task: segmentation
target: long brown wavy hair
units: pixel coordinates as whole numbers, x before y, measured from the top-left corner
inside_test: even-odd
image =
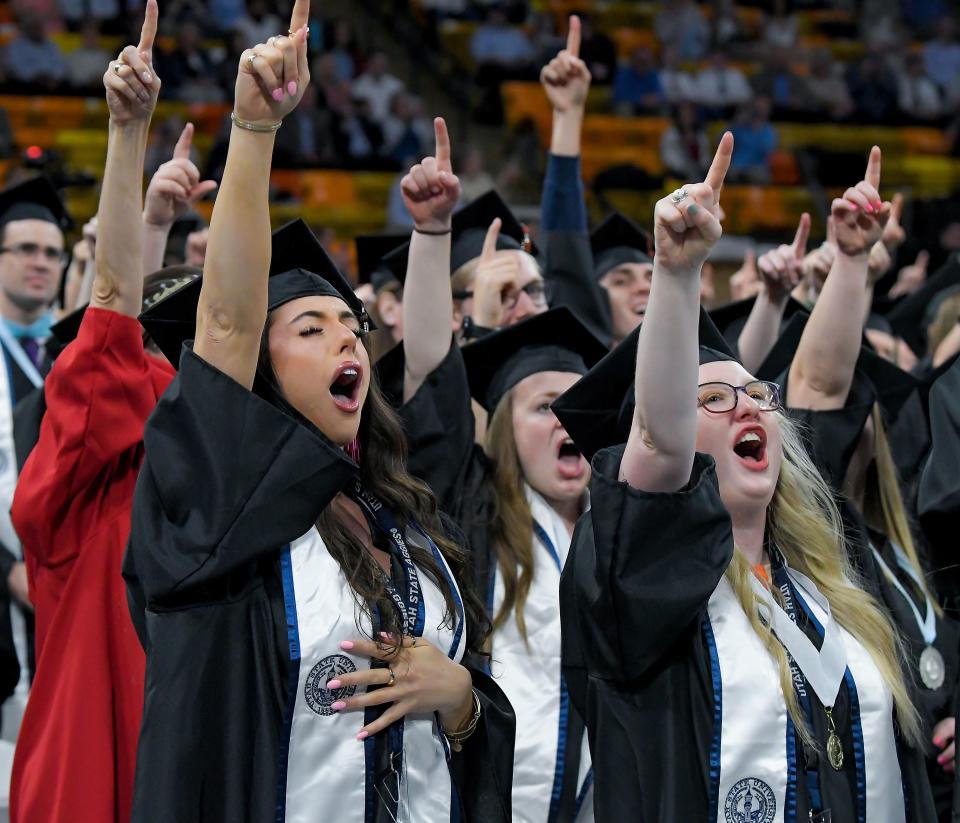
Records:
[[[382,394],[373,372],[362,411],[358,436],[361,448],[360,477],[363,486],[386,504],[402,529],[415,522],[435,543],[452,571],[460,592],[467,626],[466,639],[468,652],[480,655],[490,627],[483,604],[475,590],[468,555],[453,538],[457,528],[440,513],[435,496],[427,486],[407,472],[407,444],[400,422]],[[378,562],[346,525],[338,520],[331,507],[326,507],[317,519],[317,527],[328,551],[341,568],[362,611],[367,614],[374,629],[374,639],[378,639],[378,632],[388,632],[399,638],[403,633],[401,618],[386,588],[383,572]],[[431,551],[408,542],[408,549],[416,565],[430,576],[443,593],[446,605],[443,624],[452,626],[456,614],[454,596],[443,571]],[[261,341],[257,376],[283,400],[270,356],[268,338],[272,320],[272,312],[267,319]]]
[[[485,443],[486,451],[493,463],[493,483],[495,490],[495,508],[491,523],[491,537],[496,551],[499,569],[504,585],[504,599],[493,620],[493,629],[499,628],[514,614],[521,637],[527,639],[524,611],[526,601],[532,584],[535,567],[532,544],[533,534],[533,518],[525,492],[523,474],[515,441],[512,418],[513,402],[513,390],[509,390],[502,398],[489,421]]]

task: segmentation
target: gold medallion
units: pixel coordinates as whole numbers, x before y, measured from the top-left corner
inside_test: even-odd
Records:
[[[843,769],[844,755],[841,742],[839,737],[835,731],[831,730],[828,736],[827,743],[827,757],[831,766],[835,771],[839,771]]]

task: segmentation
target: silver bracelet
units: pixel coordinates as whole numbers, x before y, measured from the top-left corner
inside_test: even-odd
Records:
[[[273,133],[277,131],[282,124],[282,120],[272,124],[263,125],[243,120],[238,117],[232,111],[231,116],[232,123],[240,128],[250,131],[260,133]]]

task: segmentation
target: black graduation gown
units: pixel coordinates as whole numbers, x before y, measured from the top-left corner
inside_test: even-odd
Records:
[[[496,495],[492,480],[493,466],[481,447],[475,443],[475,423],[465,365],[458,346],[453,344],[442,362],[428,376],[413,398],[401,405],[404,350],[402,342],[376,365],[390,399],[397,405],[409,445],[408,470],[431,488],[445,514],[452,518],[470,549],[477,590],[488,603],[497,557],[490,531],[496,508]],[[568,721],[563,785],[558,823],[573,819],[577,804],[577,785],[583,728],[582,717],[571,711]]]
[[[852,456],[874,403],[875,393],[867,381],[856,375],[844,408],[829,411],[789,410],[790,417],[801,422],[812,458],[832,488],[845,525],[845,533],[852,563],[868,588],[886,608],[902,638],[910,666],[908,681],[911,686],[911,696],[920,715],[925,739],[930,742],[934,726],[941,720],[952,715],[955,695],[960,682],[960,625],[948,616],[938,617],[936,622],[937,636],[934,645],[944,658],[946,672],[943,685],[934,691],[924,687],[919,678],[919,658],[926,645],[912,609],[902,593],[885,575],[870,547],[870,542],[877,548],[889,569],[894,572],[921,615],[925,614],[925,601],[908,575],[899,568],[892,546],[886,536],[867,527],[862,517],[840,491]],[[928,773],[939,819],[947,820],[953,804],[954,776],[944,772],[936,762],[936,756],[941,752],[928,742],[925,752]]]
[[[0,344],[6,369],[2,377],[10,381],[12,406],[14,447],[18,470],[22,468],[39,437],[40,422],[44,408],[42,388],[37,389],[9,354],[4,346]],[[18,557],[6,546],[0,543],[0,703],[4,702],[13,692],[19,680],[21,669],[14,642],[10,609],[10,594],[5,583],[14,564],[18,561]],[[28,665],[31,681],[36,669],[34,642],[34,613],[17,604],[26,625]],[[39,372],[44,377],[49,370],[52,361],[45,356],[41,362]]]
[[[561,581],[561,611],[564,629],[563,660],[573,702],[585,713],[594,767],[595,813],[597,821],[709,821],[710,754],[713,737],[714,698],[708,646],[701,632],[709,600],[734,553],[731,521],[721,501],[713,459],[697,454],[689,483],[676,493],[646,493],[617,481],[624,445],[600,451],[593,459],[591,510],[579,521]],[[836,823],[856,821],[856,774],[849,765],[839,772],[821,764],[819,772],[822,795]],[[909,807],[909,823],[934,821],[921,757],[900,744],[900,761]],[[848,764],[855,762],[846,685],[840,690],[833,714]],[[809,805],[805,771],[797,766],[797,822],[808,819]],[[818,741],[826,741],[826,720],[822,705],[811,692],[813,733]],[[817,646],[822,641],[801,610],[800,625]]]
[[[280,411],[187,350],[182,357],[180,371],[145,427],[145,456],[134,499],[131,536],[123,567],[132,617],[147,654],[144,712],[138,752],[132,820],[138,823],[258,823],[275,820],[275,807],[285,784],[277,769],[291,674],[279,560],[282,547],[307,532],[325,506],[353,477],[354,465],[312,426]],[[509,821],[514,716],[501,692],[484,674],[473,673],[483,706],[480,726],[453,761],[453,772],[468,821]]]

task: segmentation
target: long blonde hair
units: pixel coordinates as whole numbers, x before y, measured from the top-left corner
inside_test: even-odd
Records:
[[[796,425],[781,413],[777,413],[783,445],[783,460],[775,492],[767,511],[767,532],[790,566],[811,578],[830,604],[833,616],[867,650],[892,694],[897,722],[905,739],[915,746],[923,745],[918,715],[910,697],[901,666],[904,655],[900,640],[892,625],[873,597],[860,587],[857,575],[849,562],[841,518],[830,490],[807,454]],[[726,576],[751,624],[778,665],[782,690],[789,713],[800,736],[812,746],[814,742],[801,712],[793,684],[786,652],[763,617],[767,607],[753,591],[749,580],[753,572],[745,556],[735,551]]]
[[[514,614],[521,637],[527,639],[524,609],[533,579],[535,567],[532,545],[533,535],[533,518],[525,492],[523,475],[513,430],[513,390],[509,390],[501,399],[490,419],[486,436],[485,449],[493,464],[493,481],[496,503],[490,528],[499,570],[504,586],[503,602],[493,618],[494,632]]]
[[[912,530],[903,500],[898,474],[883,423],[880,408],[875,402],[871,414],[874,430],[874,461],[867,471],[863,514],[868,523],[880,526],[888,538],[901,547],[922,584],[921,594],[929,598],[937,614],[942,616],[942,611],[933,593],[926,583],[926,576],[912,536]],[[888,577],[891,572],[886,570]]]

